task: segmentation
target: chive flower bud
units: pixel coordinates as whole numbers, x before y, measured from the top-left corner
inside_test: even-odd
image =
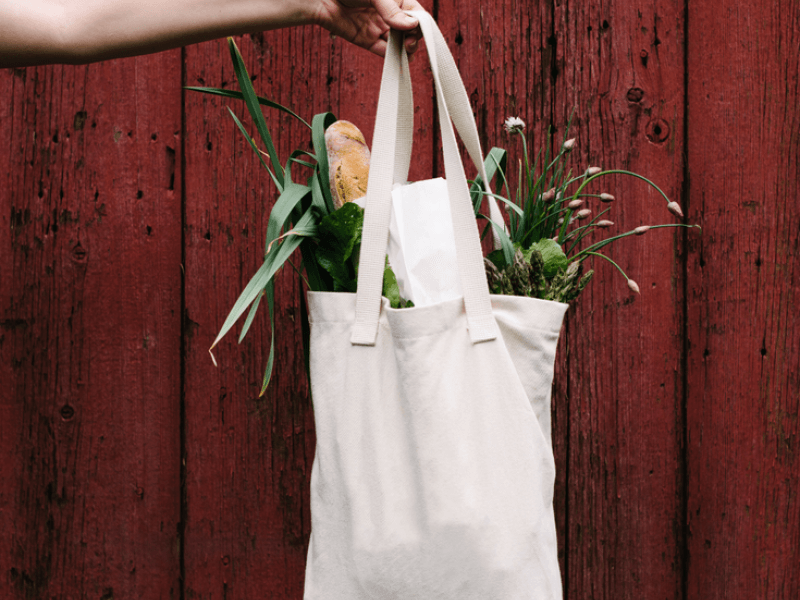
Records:
[[[576,213],[575,218],[579,220],[585,219],[589,217],[591,214],[592,210],[587,208],[581,210]]]
[[[545,202],[549,202],[553,201],[556,195],[556,191],[555,188],[552,188],[546,192],[542,195],[542,200]]]
[[[640,290],[638,284],[633,280],[628,278],[627,283],[627,284],[631,291],[632,291],[638,294],[640,293]]]
[[[594,166],[588,168],[585,174],[588,177],[590,177],[602,172],[602,168]]]
[[[608,220],[601,220],[596,223],[595,222],[595,226],[603,228],[607,228],[613,226],[614,224],[612,221]]]
[[[568,208],[573,210],[579,208],[583,205],[583,200],[579,199],[575,199],[568,203]]]
[[[605,203],[611,202],[615,200],[615,198],[613,195],[606,193],[602,193],[599,195],[599,199],[603,202],[607,202]]]
[[[568,140],[567,140],[563,143],[562,148],[564,152],[570,152],[575,146],[576,142],[576,138],[572,138]]]
[[[640,226],[634,229],[634,233],[637,235],[644,235],[650,228],[650,226]]]
[[[676,201],[670,201],[667,206],[668,210],[675,215],[682,218],[684,216],[680,206]]]

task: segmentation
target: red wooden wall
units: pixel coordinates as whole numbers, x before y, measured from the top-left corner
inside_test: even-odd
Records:
[[[290,269],[279,276],[277,373],[266,397],[257,398],[268,336],[264,316],[242,345],[226,339],[217,350],[220,368],[214,368],[206,351],[238,293],[259,264],[273,190],[223,108],[242,105],[183,91],[182,85],[235,86],[226,45],[217,41],[151,56],[78,67],[55,66],[0,71],[0,510],[0,598],[300,599],[309,526],[308,482],[314,449],[313,419],[302,367],[297,283]],[[432,8],[459,62],[486,146],[507,144],[501,121],[511,114],[525,118],[535,147],[549,124],[561,131],[574,106],[579,164],[632,169],[653,179],[684,206],[688,221],[703,225],[703,235],[665,230],[624,241],[612,253],[643,290],[635,299],[612,269],[596,264],[597,277],[569,313],[559,351],[554,398],[554,435],[558,472],[556,507],[566,599],[794,599],[800,597],[800,319],[795,305],[800,286],[800,7],[796,0],[749,4],[730,0],[457,3],[438,0]],[[317,29],[303,28],[239,39],[257,90],[307,116],[329,109],[371,132],[381,61]],[[414,62],[417,112],[415,179],[439,173],[432,94],[422,53]],[[620,228],[671,220],[661,201],[640,184],[620,179],[607,187],[617,198],[612,217]],[[268,112],[283,157],[307,134],[289,120]]]

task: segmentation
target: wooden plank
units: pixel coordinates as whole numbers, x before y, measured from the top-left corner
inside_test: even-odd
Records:
[[[746,4],[727,1],[688,4],[688,50],[690,57],[688,77],[688,157],[691,168],[689,218],[703,222],[704,235],[691,243],[688,267],[688,508],[688,597],[710,599],[784,599],[800,597],[800,463],[798,457],[798,412],[800,408],[800,321],[797,310],[800,275],[798,205],[800,194],[800,7],[796,1]]]
[[[566,598],[680,598],[682,594],[682,531],[683,482],[681,454],[683,384],[681,379],[682,341],[681,235],[664,229],[615,243],[606,252],[639,284],[642,296],[634,296],[611,264],[594,262],[595,280],[570,311],[566,328],[566,381],[562,380],[555,403],[566,407],[568,421]],[[562,3],[555,6],[551,75],[555,81],[553,121],[559,134],[574,109],[573,130],[579,148],[573,162],[575,173],[591,165],[635,171],[655,181],[671,199],[680,199],[683,170],[683,4],[678,2],[619,2],[607,3]],[[662,199],[642,182],[613,176],[594,189],[617,197],[608,216],[617,225],[603,232],[602,238],[642,225],[674,222]],[[596,211],[604,205],[591,203]]]
[[[255,134],[242,104],[189,93],[186,98],[186,173],[187,197],[185,244],[186,266],[186,506],[185,565],[187,598],[257,597],[262,598],[301,598],[310,522],[308,488],[314,452],[313,417],[303,365],[297,278],[290,268],[278,276],[276,322],[277,345],[274,378],[265,397],[257,398],[269,345],[268,323],[263,307],[244,343],[237,347],[238,328],[214,350],[220,367],[213,368],[207,351],[233,302],[262,261],[266,221],[276,196],[272,185],[224,109],[229,104]],[[382,64],[380,59],[311,27],[237,39],[258,93],[291,107],[309,121],[313,114],[327,110],[358,125],[370,141]],[[222,41],[187,48],[186,84],[237,88],[227,48]],[[418,92],[416,97],[420,131],[411,172],[413,178],[431,176],[430,95]],[[287,117],[265,111],[282,161],[291,150],[310,143],[309,130]],[[420,77],[421,61],[413,61],[414,78]]]
[[[179,595],[178,523],[179,519],[180,265],[180,52],[81,67],[52,66],[0,72],[0,206],[0,379],[0,450],[5,458],[0,466],[0,596],[4,598],[173,598]]]

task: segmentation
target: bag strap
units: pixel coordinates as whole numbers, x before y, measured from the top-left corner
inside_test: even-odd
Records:
[[[431,62],[438,66],[438,76],[444,92],[444,97],[453,122],[478,172],[484,182],[485,191],[491,192],[487,176],[476,125],[468,96],[454,59],[443,36],[430,15],[424,11],[405,11],[410,15],[432,26],[428,33],[435,43],[427,47]],[[413,101],[408,70],[400,69],[404,80],[401,84],[401,93],[398,116],[398,127],[408,126],[407,132],[413,136]],[[412,148],[412,137],[398,137],[394,182],[402,184],[406,182],[410,163]],[[494,196],[488,195],[489,219],[506,231],[504,217]],[[492,233],[494,249],[500,249],[501,245],[498,233],[493,226]],[[408,83],[407,89],[405,85],[406,78]]]
[[[435,63],[438,70],[438,76],[452,121],[484,183],[485,192],[491,192],[485,166],[476,124],[467,92],[459,73],[457,66],[444,37],[432,17],[424,11],[407,11],[421,22],[421,29],[429,28],[430,34],[426,40],[432,65]],[[489,215],[490,219],[505,230],[505,222],[496,199],[488,194]],[[497,231],[492,227],[493,242],[496,249],[501,247]],[[433,39],[433,55],[428,39]],[[424,13],[427,19],[419,14]]]
[[[392,185],[397,176],[396,167],[409,164],[397,154],[410,154],[410,143],[413,120],[405,119],[403,123],[398,122],[402,104],[410,97],[403,88],[410,87],[407,56],[402,43],[402,33],[391,31],[383,71],[374,133],[359,264],[355,319],[350,342],[359,345],[374,345],[377,333],[391,206]],[[488,186],[475,124],[466,94],[453,94],[459,85],[463,89],[454,61],[441,33],[430,15],[423,11],[413,11],[413,16],[418,17],[429,54],[436,91],[443,145],[444,161],[456,249],[456,254],[470,336],[473,343],[496,339],[498,331],[492,310],[484,268],[480,237],[470,197],[468,184],[459,153],[449,109],[451,104],[457,112],[462,135],[473,160],[482,176],[487,192]],[[446,91],[456,97],[445,97]],[[442,76],[449,81],[445,84],[441,80]]]
[[[398,109],[396,122],[397,132],[396,147],[393,179],[393,183],[402,185],[407,183],[410,166],[414,129],[414,106],[411,80],[407,54],[404,48],[400,56],[401,66],[399,73],[400,80],[398,87]]]

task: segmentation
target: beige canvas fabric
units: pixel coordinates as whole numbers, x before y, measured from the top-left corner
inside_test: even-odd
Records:
[[[375,272],[359,283],[358,293],[308,293],[311,328],[311,380],[317,436],[317,448],[311,475],[312,534],[309,547],[304,598],[308,600],[554,600],[562,597],[553,509],[554,462],[550,438],[550,394],[557,341],[566,305],[534,299],[489,295],[481,258],[464,247],[480,245],[463,172],[453,140],[444,144],[446,171],[464,297],[420,308],[393,309],[379,295],[377,308],[369,305]],[[362,243],[360,278],[370,260],[384,263],[392,180],[404,163],[388,151],[373,181],[380,135],[376,128],[364,229],[384,245]],[[407,68],[399,37],[392,35],[385,68],[396,72],[382,83],[381,102],[385,101],[384,87],[405,79],[396,70]],[[437,65],[447,47],[429,14],[414,12],[422,23],[426,46],[435,48],[431,58]],[[453,135],[448,111],[440,124]],[[473,226],[457,220],[468,211]],[[440,113],[446,108],[444,93],[439,93]],[[390,103],[397,123],[398,102]],[[444,88],[437,74],[437,90]],[[480,272],[483,284],[472,276]]]

